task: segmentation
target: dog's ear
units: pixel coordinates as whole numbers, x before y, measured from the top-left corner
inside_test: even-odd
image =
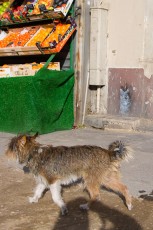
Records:
[[[38,131],[33,137],[32,135],[32,139],[36,139],[39,135]]]
[[[18,144],[22,147],[24,147],[27,141],[26,135],[25,135],[21,137],[18,142],[20,143]]]

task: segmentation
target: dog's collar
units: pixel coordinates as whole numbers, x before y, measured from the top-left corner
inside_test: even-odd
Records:
[[[33,158],[34,154],[38,154],[38,150],[39,149],[36,148],[32,149],[32,151],[29,151],[32,153],[29,153],[29,156],[27,160],[28,164],[29,162],[32,158]]]
[[[29,162],[32,158],[32,154],[30,154],[27,161],[29,164]]]

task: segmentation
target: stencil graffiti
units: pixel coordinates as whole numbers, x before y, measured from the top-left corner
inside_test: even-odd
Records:
[[[124,115],[128,115],[130,111],[131,105],[131,96],[129,87],[128,87],[126,83],[125,86],[121,86],[120,91],[120,114]]]

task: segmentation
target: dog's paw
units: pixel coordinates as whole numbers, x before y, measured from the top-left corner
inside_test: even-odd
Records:
[[[132,204],[127,204],[127,206],[128,210],[132,210],[133,207]]]
[[[68,210],[66,206],[62,206],[61,209],[62,216],[63,215],[67,215],[68,214]]]
[[[29,203],[37,203],[38,201],[38,199],[34,197],[28,197],[29,201]]]
[[[85,210],[89,210],[89,207],[87,202],[86,204],[82,204],[80,205],[80,209]]]

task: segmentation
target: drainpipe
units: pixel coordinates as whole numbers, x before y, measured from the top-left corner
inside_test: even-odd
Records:
[[[98,114],[100,111],[101,91],[102,86],[106,85],[106,76],[107,56],[107,28],[108,6],[98,5],[94,5],[95,3],[91,6],[91,19],[90,44],[90,74],[89,85],[97,86],[97,90],[96,105],[97,106],[96,111]]]
[[[100,109],[100,97],[101,87],[97,87],[97,113],[99,113]]]
[[[88,66],[87,78],[85,90],[85,96],[83,108],[83,115],[82,120],[82,124],[84,124],[85,117],[86,111],[87,97],[89,82],[89,63]]]

